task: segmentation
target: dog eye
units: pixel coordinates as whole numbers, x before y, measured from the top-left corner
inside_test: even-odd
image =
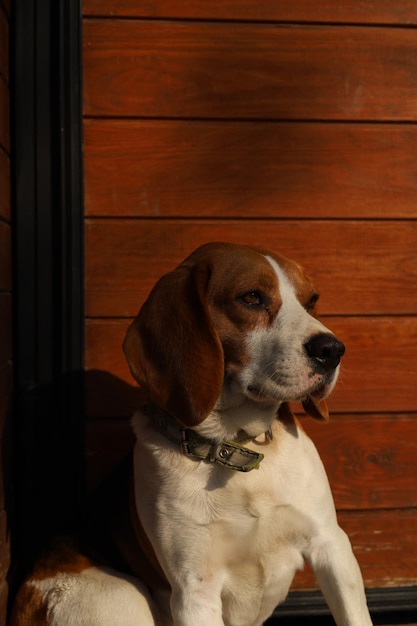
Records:
[[[314,310],[317,302],[319,298],[319,294],[318,293],[314,293],[309,300],[304,306],[305,310],[309,313],[312,313]]]
[[[238,300],[245,305],[249,307],[256,307],[263,306],[264,304],[263,298],[261,293],[257,291],[253,290],[246,293],[239,297]]]

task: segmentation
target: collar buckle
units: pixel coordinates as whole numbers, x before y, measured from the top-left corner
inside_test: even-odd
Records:
[[[187,436],[187,429],[180,428],[179,431],[181,452],[186,456],[196,458],[192,451],[190,449],[190,442]]]
[[[148,404],[145,409],[148,415],[153,418],[153,422],[161,433],[168,439],[173,442],[179,444],[180,448],[182,454],[188,457],[213,463],[217,463],[221,465],[237,471],[246,472],[259,468],[259,465],[264,457],[262,453],[256,452],[242,445],[242,441],[229,441],[217,442],[206,438],[200,435],[191,429],[187,429],[179,425],[174,418],[160,408],[152,404]],[[252,441],[252,439],[245,439],[244,442]]]

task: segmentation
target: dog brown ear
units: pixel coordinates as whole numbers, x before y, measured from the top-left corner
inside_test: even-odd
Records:
[[[284,422],[293,422],[294,420],[294,415],[288,402],[282,402],[278,410],[278,418],[280,419]]]
[[[329,421],[329,413],[327,404],[325,400],[317,400],[310,396],[301,402],[303,407],[307,414],[317,420],[326,422]]]
[[[222,346],[209,314],[205,296],[211,269],[206,265],[189,266],[183,264],[172,272],[162,277],[155,286],[140,312],[129,328],[124,343],[124,350],[132,374],[151,401],[169,413],[184,426],[192,427],[202,422],[213,408],[221,392],[224,374],[224,359]]]

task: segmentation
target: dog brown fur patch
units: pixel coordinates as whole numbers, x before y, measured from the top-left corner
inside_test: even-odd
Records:
[[[79,573],[87,569],[96,565],[94,561],[82,554],[78,548],[76,542],[68,538],[60,538],[55,540],[49,549],[40,557],[30,578],[34,580],[41,580],[52,577],[61,573]]]
[[[76,574],[95,565],[94,561],[86,557],[79,551],[75,542],[66,538],[60,538],[55,540],[49,549],[39,558],[34,569],[21,586],[14,603],[11,619],[10,626],[48,626],[47,609],[42,592],[36,586],[37,582],[65,573],[72,573]]]
[[[15,601],[11,618],[10,626],[48,626],[47,609],[44,603],[41,591],[34,586],[30,581],[26,581],[21,587]]]

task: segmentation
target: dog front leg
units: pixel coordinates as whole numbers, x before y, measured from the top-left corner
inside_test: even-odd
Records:
[[[337,626],[373,626],[368,610],[362,577],[357,561],[353,553],[349,539],[341,528],[337,527],[332,536],[323,537],[323,541],[314,542],[314,548],[306,557],[312,567],[323,594],[335,620]]]
[[[186,583],[180,584],[173,589],[171,597],[171,610],[175,626],[224,626],[224,622],[222,616],[222,604],[220,590],[217,585],[206,581],[195,581],[195,583]]]

